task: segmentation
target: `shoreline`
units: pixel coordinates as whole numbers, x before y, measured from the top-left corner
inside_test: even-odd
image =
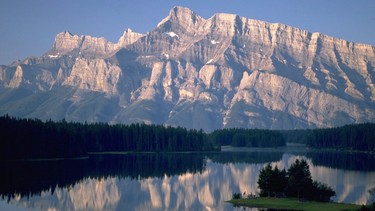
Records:
[[[301,201],[295,198],[283,198],[261,197],[257,198],[249,199],[248,198],[236,199],[232,199],[225,202],[233,204],[233,206],[240,206],[254,208],[260,208],[290,210],[300,210],[313,211],[328,210],[332,211],[349,210],[360,210],[362,205],[350,204],[339,203],[333,202],[328,202],[306,201]]]
[[[375,151],[363,151],[346,149],[334,148],[316,148],[308,147],[307,145],[298,143],[293,143],[289,142],[285,145],[287,146],[277,147],[268,147],[264,148],[258,147],[234,147],[230,145],[225,145],[221,146],[221,152],[293,152],[297,151],[302,152],[334,152],[360,154],[365,154],[374,155]]]

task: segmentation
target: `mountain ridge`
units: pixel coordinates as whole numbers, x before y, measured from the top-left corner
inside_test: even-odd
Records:
[[[98,121],[131,123],[140,122],[174,125],[211,131],[215,129],[229,127],[284,129],[326,127],[331,127],[354,123],[371,122],[375,121],[375,88],[374,84],[375,70],[375,48],[370,45],[350,42],[316,32],[312,33],[283,24],[260,21],[241,17],[237,15],[218,13],[206,20],[187,8],[174,7],[156,28],[144,35],[126,29],[117,43],[85,35],[79,36],[64,32],[57,35],[51,50],[41,57],[24,59],[24,61],[0,68],[0,85],[3,93],[0,97],[0,105],[21,104],[25,99],[15,99],[11,102],[5,101],[6,97],[2,97],[22,88],[31,89],[33,94],[28,99],[36,95],[46,98],[44,110],[37,106],[22,117],[35,117],[48,118],[48,113],[53,113],[53,107],[62,113],[52,115],[70,120],[79,121]],[[56,99],[51,101],[53,93],[60,93],[58,89],[70,90],[71,95],[61,100]],[[17,109],[2,105],[0,109],[0,113],[20,114]]]

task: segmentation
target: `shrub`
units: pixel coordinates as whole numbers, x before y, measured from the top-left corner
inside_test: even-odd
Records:
[[[241,193],[233,193],[232,198],[233,199],[241,199]]]

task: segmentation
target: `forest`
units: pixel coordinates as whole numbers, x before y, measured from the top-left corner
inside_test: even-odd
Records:
[[[0,131],[1,135],[0,146],[0,160],[28,159],[71,158],[87,157],[88,153],[103,152],[156,152],[209,151],[220,151],[220,146],[227,145],[238,147],[276,147],[285,146],[287,142],[299,142],[313,148],[329,148],[364,151],[375,151],[375,124],[368,124],[349,125],[337,128],[323,129],[282,131],[254,129],[240,129],[234,128],[217,130],[207,134],[203,130],[187,129],[179,127],[175,127],[158,125],[134,124],[129,125],[121,124],[112,125],[107,123],[86,123],[68,122],[64,120],[56,122],[50,120],[46,121],[35,119],[21,119],[5,115],[0,118]]]
[[[56,122],[50,120],[46,121],[35,119],[24,119],[16,118],[5,115],[0,118],[0,132],[2,136],[0,143],[0,160],[19,159],[25,159],[72,158],[87,157],[88,153],[109,152],[156,152],[209,151],[219,151],[221,145],[230,145],[238,147],[270,147],[285,146],[285,142],[283,137],[279,131],[251,129],[227,129],[217,130],[209,134],[202,131],[204,130],[187,129],[176,127],[158,125],[134,124],[129,125],[121,124],[111,125],[107,123],[86,123],[68,122],[64,120]]]
[[[127,125],[120,124],[112,125],[105,123],[92,123],[94,124],[66,122],[65,120],[54,122],[50,120],[45,122],[35,119],[19,119],[7,116],[4,116],[0,118],[0,132],[2,137],[0,143],[0,160],[35,158],[41,159],[48,158],[75,158],[87,156],[87,153],[98,152],[108,152],[112,151],[123,152],[168,152],[191,151],[208,151],[219,150],[221,147],[215,147],[202,130],[189,130],[178,127],[166,127],[158,125],[135,124]]]
[[[296,143],[305,144],[309,147],[313,148],[324,149],[322,148],[329,149],[352,150],[357,151],[375,151],[375,123],[364,123],[362,124],[357,124],[347,125],[340,127],[331,128],[311,129],[288,130],[280,131],[282,135],[287,143]]]
[[[308,132],[305,142],[307,146],[314,148],[330,148],[350,150],[361,151],[375,151],[375,124],[371,123],[366,123],[364,124],[348,125],[341,127],[325,129],[315,129]]]
[[[209,134],[210,139],[215,143],[219,145],[230,145],[234,147],[276,147],[285,146],[286,144],[285,140],[280,131],[271,130],[253,129],[246,129],[232,128],[230,129],[225,129],[217,130]]]

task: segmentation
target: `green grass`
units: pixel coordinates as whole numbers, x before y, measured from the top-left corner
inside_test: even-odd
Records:
[[[227,202],[234,204],[232,205],[243,206],[260,208],[283,209],[294,210],[317,211],[328,210],[332,211],[355,210],[360,210],[361,206],[359,205],[348,204],[336,203],[329,203],[310,201],[300,201],[294,198],[277,198],[259,197],[261,198],[249,199],[233,199]]]

